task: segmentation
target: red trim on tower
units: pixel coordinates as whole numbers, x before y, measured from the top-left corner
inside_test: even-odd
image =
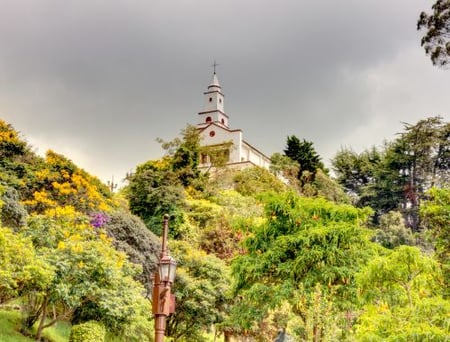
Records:
[[[211,122],[204,127],[198,127],[199,131],[201,132],[205,130],[211,126],[212,125],[216,126],[217,127],[225,130],[229,132],[242,132],[242,130],[240,129],[230,129],[223,125],[219,124],[215,122]],[[201,123],[203,124],[197,124],[199,125],[203,125],[206,123]]]
[[[208,114],[211,113],[218,112],[225,116],[225,117],[229,119],[228,115],[222,111],[218,110],[213,110],[209,111],[199,112],[198,115]]]

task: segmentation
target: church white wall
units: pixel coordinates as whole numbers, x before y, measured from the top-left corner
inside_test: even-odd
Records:
[[[270,165],[270,161],[266,156],[249,145],[245,143],[243,143],[242,151],[245,158],[246,159],[241,161],[248,161],[255,165],[266,168],[268,169]]]
[[[232,146],[230,152],[230,163],[236,163],[241,161],[242,137],[242,131],[238,130],[234,131],[229,131],[220,127],[214,125],[210,125],[210,126],[204,129],[200,134],[201,138],[201,145],[205,146],[214,145],[219,145],[225,143],[232,142]],[[213,136],[211,136],[211,132],[215,132]]]

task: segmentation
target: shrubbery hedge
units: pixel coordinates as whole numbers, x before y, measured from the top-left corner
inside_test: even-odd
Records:
[[[95,321],[90,321],[73,326],[70,333],[69,342],[100,342],[104,341],[105,336],[106,332],[105,328],[102,324]]]

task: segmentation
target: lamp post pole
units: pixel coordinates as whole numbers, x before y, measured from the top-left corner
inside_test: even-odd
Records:
[[[163,228],[162,243],[159,263],[158,264],[158,268],[154,275],[153,296],[152,311],[154,315],[155,325],[155,342],[164,342],[164,338],[166,325],[166,319],[169,314],[174,312],[174,298],[171,294],[171,285],[173,284],[175,276],[176,264],[175,260],[169,255],[167,246],[168,230],[168,222],[169,216],[164,214]]]

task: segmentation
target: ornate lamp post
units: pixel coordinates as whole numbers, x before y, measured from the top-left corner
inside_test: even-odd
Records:
[[[152,312],[153,312],[155,321],[155,342],[163,342],[166,325],[166,320],[167,316],[175,311],[175,301],[174,297],[171,293],[171,287],[175,278],[176,262],[168,253],[167,243],[168,229],[168,217],[167,213],[164,217],[162,243],[160,258],[157,271],[156,271],[154,276]]]

